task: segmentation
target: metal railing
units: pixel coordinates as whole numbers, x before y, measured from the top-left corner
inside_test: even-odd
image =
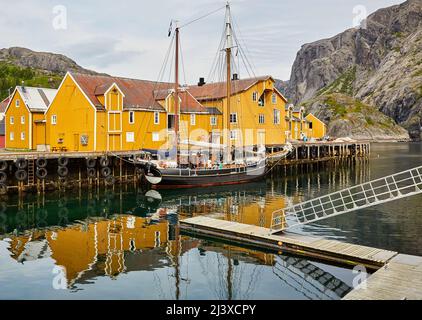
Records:
[[[278,210],[273,212],[271,226],[271,234],[278,232],[300,225],[304,225],[338,215],[357,210],[408,197],[422,193],[422,166],[358,185],[320,197]]]

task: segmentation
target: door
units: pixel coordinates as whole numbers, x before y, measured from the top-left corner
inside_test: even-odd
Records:
[[[79,151],[79,141],[80,137],[79,134],[74,134],[74,151]]]
[[[108,150],[111,151],[121,151],[122,146],[121,143],[121,134],[110,134],[109,137],[109,146]]]
[[[257,145],[260,147],[264,147],[266,144],[266,140],[265,142],[266,138],[265,131],[258,131],[258,138]]]

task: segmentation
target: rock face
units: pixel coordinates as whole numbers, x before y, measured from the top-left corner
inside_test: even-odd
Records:
[[[350,29],[332,38],[322,40],[302,46],[293,65],[291,78],[287,85],[286,94],[294,103],[302,103],[324,94],[339,93],[351,96],[377,109],[407,129],[413,139],[421,140],[422,114],[422,0],[408,0],[402,4],[379,10],[368,17],[365,28]]]
[[[63,55],[40,52],[35,52],[25,48],[13,47],[14,48],[2,49],[0,51],[0,62],[2,61],[16,65],[20,67],[27,67],[50,73],[64,75],[68,71],[90,74],[96,74],[96,72],[82,68],[74,61]]]

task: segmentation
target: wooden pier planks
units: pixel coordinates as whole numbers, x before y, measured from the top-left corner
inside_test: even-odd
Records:
[[[222,239],[241,242],[247,245],[256,245],[282,251],[289,251],[293,253],[316,257],[351,265],[355,265],[362,264],[371,268],[376,269],[384,265],[385,263],[398,254],[397,252],[369,247],[332,240],[328,240],[296,234],[291,234],[287,233],[279,235],[271,235],[269,229],[256,226],[248,225],[222,220],[202,216],[181,220],[181,228],[188,231],[210,236],[218,237]]]
[[[401,300],[405,299],[410,300],[422,300],[422,257],[399,254],[392,259],[383,267],[368,278],[366,282],[366,287],[363,286],[352,291],[343,298],[345,300]]]

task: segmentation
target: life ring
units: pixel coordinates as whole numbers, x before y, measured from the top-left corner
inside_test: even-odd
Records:
[[[23,158],[20,158],[16,160],[15,164],[17,168],[23,170],[21,169],[26,169],[28,164],[28,161],[27,160]]]
[[[48,172],[47,172],[46,168],[42,167],[38,168],[37,167],[36,173],[36,177],[41,180],[44,180],[47,176]]]
[[[87,170],[87,174],[89,178],[95,178],[96,174],[96,172],[95,168],[88,168]]]
[[[67,176],[69,172],[68,168],[64,166],[60,166],[57,171],[58,175],[63,178]]]
[[[88,168],[95,168],[96,164],[96,159],[94,158],[89,158],[86,160],[86,164]]]
[[[104,156],[103,155],[100,159],[100,163],[101,167],[108,167],[110,164],[110,159]]]
[[[114,185],[116,181],[115,177],[112,175],[107,176],[105,179],[105,183],[106,181],[107,185]]]
[[[39,157],[36,161],[36,166],[39,168],[44,168],[46,167],[48,162],[46,158],[42,157],[40,159]]]
[[[59,157],[58,159],[58,163],[60,167],[66,167],[68,165],[69,161],[70,160],[66,157]]]
[[[18,170],[15,172],[15,176],[18,181],[23,181],[27,179],[28,175],[26,171],[24,170]]]
[[[4,171],[6,170],[8,166],[7,161],[3,160],[0,160],[0,171]]]
[[[108,167],[103,167],[101,170],[101,172],[102,176],[106,178],[107,177],[111,175],[112,174],[112,170]]]
[[[7,180],[7,174],[5,172],[1,171],[0,172],[0,183],[5,183]]]
[[[0,195],[6,195],[8,191],[7,189],[7,185],[3,183],[0,183]]]

